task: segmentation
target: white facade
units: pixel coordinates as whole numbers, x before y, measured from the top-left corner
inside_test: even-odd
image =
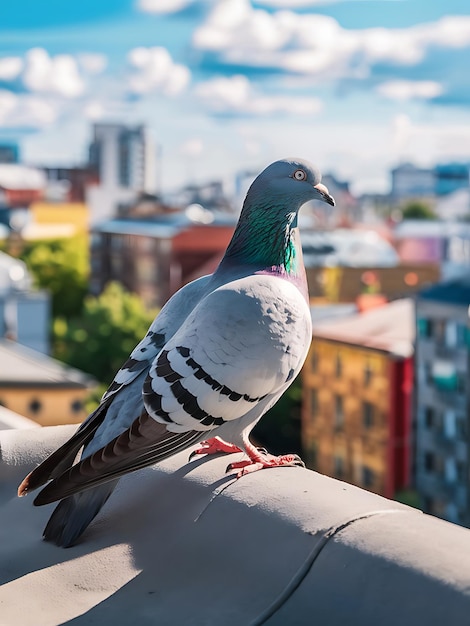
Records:
[[[135,200],[139,192],[156,193],[156,161],[154,145],[147,130],[142,126],[130,127],[119,124],[100,124],[94,124],[93,132],[94,136],[90,149],[90,164],[96,168],[99,179],[99,184],[88,187],[86,200],[90,210],[91,224],[115,217],[119,204],[128,204]]]

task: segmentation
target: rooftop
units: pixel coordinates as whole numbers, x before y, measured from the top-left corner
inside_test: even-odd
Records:
[[[235,226],[237,220],[236,216],[230,214],[219,212],[210,212],[202,208],[197,213],[193,204],[186,212],[182,211],[153,217],[137,218],[123,218],[113,219],[97,224],[93,228],[94,232],[98,232],[116,234],[121,234],[144,235],[164,239],[168,239],[173,237],[182,231],[194,226]]]
[[[225,473],[228,457],[200,458],[189,463],[187,450],[161,463],[123,477],[115,492],[77,545],[65,550],[41,541],[41,533],[53,507],[33,507],[32,496],[16,498],[17,486],[27,473],[71,435],[76,427],[62,426],[0,433],[0,598],[2,626],[51,626],[55,624],[152,626],[156,624],[204,626],[307,626],[314,623],[320,626],[397,626],[460,626],[469,622],[470,600],[470,531],[339,481],[299,467],[272,468],[237,479]]]
[[[16,429],[20,430],[32,428],[39,428],[39,424],[5,407],[0,406],[0,430]]]
[[[66,365],[46,355],[6,339],[0,339],[0,387],[24,386],[49,387],[84,388],[93,386],[94,382],[92,377],[76,369]]]
[[[415,335],[415,327],[414,304],[412,299],[407,298],[394,301],[373,309],[329,322],[322,322],[313,326],[313,336],[329,340],[382,351],[404,358],[413,355],[413,343]]]
[[[466,277],[439,283],[419,292],[418,299],[430,300],[467,306],[470,305],[470,277]]]
[[[38,169],[18,164],[0,164],[0,187],[12,190],[28,190],[43,189],[46,184],[46,178],[44,172]]]

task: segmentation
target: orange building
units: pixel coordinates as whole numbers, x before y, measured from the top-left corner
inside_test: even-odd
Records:
[[[0,405],[30,419],[43,426],[62,424],[79,423],[88,415],[84,408],[84,402],[96,383],[91,377],[48,356],[9,340],[0,339]]]
[[[390,498],[398,491],[408,486],[411,468],[411,415],[412,405],[414,317],[413,302],[409,299],[402,299],[365,312],[314,326],[312,345],[303,372],[302,435],[303,454],[308,467]]]

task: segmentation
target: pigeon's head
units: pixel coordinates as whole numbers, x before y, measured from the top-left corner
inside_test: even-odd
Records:
[[[321,173],[306,160],[290,158],[277,161],[268,166],[254,181],[248,193],[247,200],[250,196],[255,198],[261,194],[273,203],[277,201],[284,206],[288,203],[292,210],[297,211],[306,201],[318,199],[334,207],[335,201],[329,193],[327,187],[321,183]]]

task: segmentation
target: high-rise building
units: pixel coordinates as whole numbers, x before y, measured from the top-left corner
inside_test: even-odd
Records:
[[[90,186],[87,193],[87,201],[90,206],[92,223],[115,216],[118,207],[133,202],[139,193],[156,193],[156,156],[152,140],[146,128],[142,125],[131,127],[122,124],[96,123],[93,128],[93,140],[90,146],[89,155],[90,166],[96,173],[99,181],[97,185]]]
[[[421,292],[416,299],[416,318],[417,326],[416,349],[416,487],[421,499],[421,504],[424,511],[466,526],[470,526],[470,491],[468,483],[469,458],[469,418],[470,392],[468,387],[470,334],[469,317],[470,295],[470,281],[466,278],[437,284]]]
[[[0,145],[0,163],[6,163],[10,164],[19,162],[19,146],[15,143],[6,143],[2,142]]]

